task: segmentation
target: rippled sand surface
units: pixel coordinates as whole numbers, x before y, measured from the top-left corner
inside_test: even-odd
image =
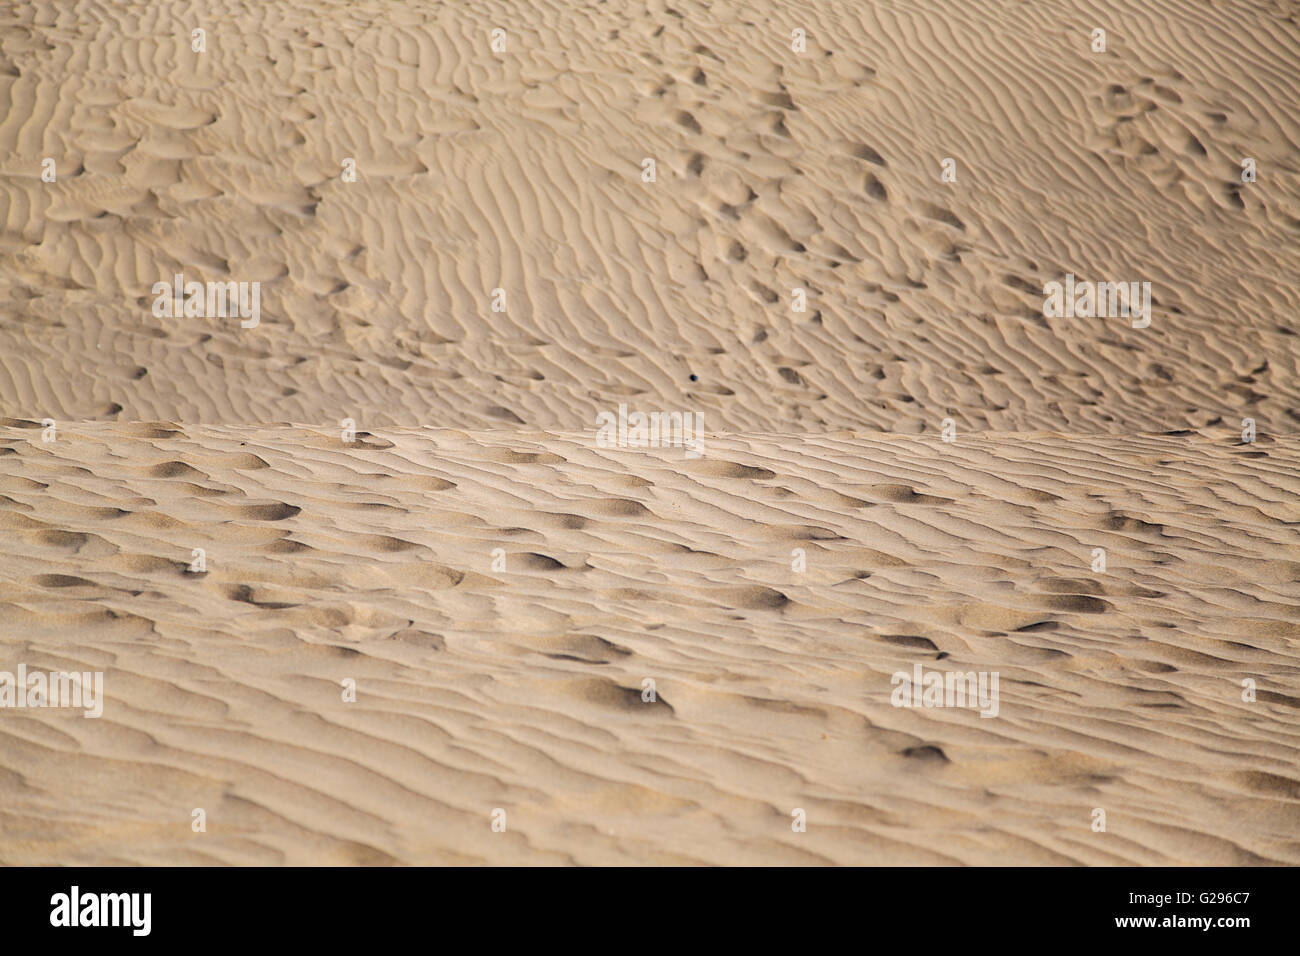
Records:
[[[33,1],[0,7],[0,670],[103,672],[104,713],[0,707],[0,864],[296,864],[1291,864],[1300,863],[1300,115],[1300,6],[1293,2],[886,2],[882,0],[456,3],[295,0],[154,3]],[[1043,287],[1065,278],[1151,283],[1151,318],[1045,318]],[[620,408],[701,415],[702,449],[601,447],[596,416]],[[155,282],[260,282],[260,319],[155,316]],[[893,706],[895,673],[998,673],[998,711]]]

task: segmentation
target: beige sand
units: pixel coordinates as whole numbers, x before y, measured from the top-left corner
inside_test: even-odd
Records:
[[[1300,338],[1300,28],[1296,3],[879,0],[451,3],[300,0],[158,3],[31,1],[0,11],[0,667],[105,672],[105,713],[0,708],[0,863],[1300,863]],[[924,668],[1000,673],[999,714],[891,706],[891,674]],[[1120,318],[1044,318],[1042,289],[1069,273],[1094,281],[1150,281],[1151,327]],[[595,415],[618,408],[703,413],[706,451],[597,447]],[[153,315],[154,282],[261,282],[261,321]]]

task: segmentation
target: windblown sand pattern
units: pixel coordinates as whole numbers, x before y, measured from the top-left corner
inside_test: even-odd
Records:
[[[104,671],[105,714],[0,709],[0,864],[197,863],[1300,864],[1300,339],[1300,4],[1286,0],[1120,2],[889,0],[442,3],[309,0],[151,2],[0,3],[0,669]],[[1043,285],[1064,276],[1152,283],[1152,320],[1043,317]],[[893,707],[891,674],[925,668],[1000,673],[1000,712]],[[595,418],[618,407],[702,413],[706,451],[597,447]],[[154,316],[152,286],[179,273],[199,282],[261,282],[261,321]]]

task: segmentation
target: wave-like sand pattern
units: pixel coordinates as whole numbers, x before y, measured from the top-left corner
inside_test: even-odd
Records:
[[[1294,864],[1299,862],[1300,490],[1300,29],[1295,1],[920,0],[637,0],[438,3],[427,0],[35,0],[0,5],[0,492],[0,667],[105,672],[107,704],[100,720],[58,710],[0,710],[0,863],[523,863]],[[891,675],[914,667],[1000,674],[1000,714],[891,706]],[[596,415],[620,407],[701,414],[706,454],[599,447]],[[1152,283],[1152,320],[1045,318],[1043,286],[1064,278]],[[261,282],[261,320],[154,317],[152,286],[178,273],[193,282]]]
[[[713,427],[781,431],[868,427],[902,434],[936,430],[945,416],[967,429],[1130,433],[1206,426],[1248,415],[1283,432],[1300,422],[1295,335],[1300,207],[1297,26],[1282,4],[1151,3],[1089,16],[1063,2],[802,3],[797,13],[732,2],[632,5],[601,12],[568,4],[260,3],[22,4],[5,13],[0,61],[0,223],[0,389],[16,417],[163,419],[216,423],[266,420],[578,430],[621,399],[707,410]],[[1153,283],[1153,324],[1138,335],[1122,320],[1044,320],[1041,287],[1065,275]],[[178,272],[199,280],[263,282],[263,325],[152,317],[150,287]],[[1087,35],[1095,19],[1108,25],[1109,52],[1092,54]],[[790,52],[793,19],[809,32],[806,53]],[[1241,158],[1257,159],[1260,181],[1241,183]],[[491,53],[489,30],[507,28],[507,52]],[[58,182],[39,180],[41,158],[57,159]],[[207,52],[191,52],[190,29],[207,28]],[[940,182],[942,159],[956,159],[957,183]],[[791,311],[791,289],[807,290],[808,312]],[[644,157],[657,160],[657,182],[641,181]],[[357,182],[340,178],[345,158],[357,160]],[[492,312],[493,289],[506,290],[506,312]]]
[[[588,434],[392,429],[345,445],[339,435],[309,429],[79,425],[44,444],[36,431],[7,430],[0,521],[12,545],[0,614],[31,669],[103,670],[107,698],[100,720],[58,710],[10,711],[1,725],[0,826],[6,863],[298,863],[565,862],[1262,864],[1300,862],[1300,739],[1296,732],[1299,445],[1292,439],[1249,448],[1198,435],[1120,440],[1048,433],[963,439],[770,435],[711,439],[708,458],[684,461],[681,450],[599,450]],[[998,720],[967,711],[892,707],[892,673],[924,668],[1000,673]],[[207,811],[207,833],[190,832],[192,809]],[[193,548],[205,549],[206,573],[189,572]],[[807,833],[791,832],[792,809],[807,811]],[[491,832],[493,809],[507,811],[507,833]],[[1096,547],[1107,550],[1107,572],[1090,571]],[[341,681],[356,680],[357,702],[343,703]],[[1107,811],[1107,833],[1090,829],[1096,807]],[[1257,681],[1257,701],[1242,702],[1243,679]],[[643,679],[655,680],[657,701],[642,701]]]

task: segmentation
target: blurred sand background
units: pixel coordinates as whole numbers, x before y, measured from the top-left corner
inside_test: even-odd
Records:
[[[1300,5],[1292,0],[1061,2],[910,0],[510,2],[50,2],[0,3],[0,667],[102,671],[107,699],[101,720],[62,710],[0,710],[0,864],[197,863],[1300,864],[1300,339]],[[1000,713],[891,707],[891,673],[926,669],[1000,672]],[[1043,284],[1064,277],[1152,283],[1152,321],[1043,317]],[[702,413],[708,450],[597,448],[595,417],[618,407]],[[179,272],[188,280],[261,282],[261,320],[154,317],[152,285]],[[1242,158],[1257,160],[1258,182],[1242,183]]]

